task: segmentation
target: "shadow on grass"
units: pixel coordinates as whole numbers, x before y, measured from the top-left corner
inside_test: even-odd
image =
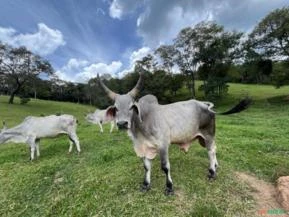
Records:
[[[270,104],[275,105],[279,105],[284,104],[288,105],[289,103],[289,93],[288,95],[284,95],[268,98],[267,100]]]

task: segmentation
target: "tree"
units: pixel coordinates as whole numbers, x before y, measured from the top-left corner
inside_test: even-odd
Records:
[[[160,47],[155,50],[155,54],[159,56],[162,61],[161,66],[162,64],[162,68],[171,74],[172,73],[172,69],[175,64],[176,64],[177,60],[177,51],[173,45],[161,45]]]
[[[156,68],[157,63],[153,55],[149,54],[148,54],[140,60],[136,61],[135,68],[134,66],[134,71],[144,72],[145,71],[153,72]]]
[[[268,14],[265,18],[260,21],[249,36],[249,41],[252,47],[261,53],[269,57],[277,58],[284,57],[289,58],[289,5],[288,7],[284,7],[280,9],[277,9]]]
[[[194,61],[199,67],[198,71],[200,76],[204,80],[204,84],[200,87],[204,91],[206,96],[218,97],[227,91],[228,87],[226,83],[227,81],[227,74],[230,68],[231,63],[236,59],[239,58],[239,53],[240,39],[243,34],[238,32],[232,31],[225,31],[223,26],[217,24],[213,22],[201,22],[194,27],[191,31],[191,35],[192,45],[195,48]]]
[[[176,56],[176,61],[178,66],[182,73],[191,78],[187,80],[187,85],[190,91],[192,99],[193,98],[195,98],[195,74],[197,70],[197,64],[195,60],[195,54],[196,50],[194,44],[194,32],[192,28],[188,27],[181,30],[178,35],[174,41],[174,46],[176,50],[175,54]]]
[[[268,14],[265,18],[260,21],[249,36],[248,43],[251,48],[252,49],[264,58],[269,58],[277,63],[274,64],[267,62],[267,65],[265,69],[266,72],[272,72],[272,76],[273,82],[277,88],[281,86],[289,83],[289,72],[288,68],[289,62],[289,6],[277,9]],[[271,68],[273,64],[273,69]]]
[[[172,73],[171,78],[169,85],[169,88],[173,94],[175,97],[177,92],[180,88],[182,88],[184,80],[185,80],[183,75],[181,74],[173,74]]]
[[[242,65],[241,69],[243,76],[243,81],[251,83],[267,83],[270,81],[270,77],[273,69],[273,65],[272,60],[271,60],[260,54],[255,51],[253,47],[251,47],[250,42],[246,41],[243,45],[243,53],[244,53],[243,57],[244,61]]]
[[[281,62],[276,62],[273,67],[273,71],[272,76],[273,84],[278,88],[285,85],[289,83],[289,61],[279,61]]]
[[[53,69],[49,62],[43,59],[39,56],[34,54],[25,48],[26,47],[13,48],[7,45],[0,44],[0,73],[6,77],[8,81],[10,88],[10,96],[9,103],[13,105],[14,97],[20,90],[23,86],[25,84],[32,78],[37,76],[41,73],[45,73],[49,75],[53,74]]]

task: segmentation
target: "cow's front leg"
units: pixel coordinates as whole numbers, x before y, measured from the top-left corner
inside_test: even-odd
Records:
[[[143,160],[145,172],[145,175],[143,183],[141,189],[141,191],[145,192],[149,190],[150,190],[151,178],[151,160],[145,157],[144,156]]]
[[[165,194],[168,195],[174,195],[173,184],[170,173],[170,164],[168,154],[168,147],[169,146],[165,147],[160,150],[161,166],[162,170],[165,172],[166,176],[166,187]]]
[[[30,160],[33,161],[34,159],[34,157],[36,149],[36,145],[34,140],[32,139],[31,138],[28,142],[28,143],[30,147]]]
[[[100,132],[103,133],[103,129],[102,124],[101,122],[98,122],[98,124],[100,128]]]
[[[111,125],[110,133],[112,133],[114,128],[114,120],[113,122],[112,120]]]

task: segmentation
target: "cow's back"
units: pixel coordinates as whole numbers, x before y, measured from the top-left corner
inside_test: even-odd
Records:
[[[39,138],[44,137],[50,137],[55,136],[62,133],[64,134],[67,133],[69,127],[74,127],[76,121],[74,117],[71,115],[62,115],[58,116],[54,115],[49,115],[51,116],[41,117],[29,117],[29,119],[27,119],[22,123],[22,127],[27,134],[35,135]]]

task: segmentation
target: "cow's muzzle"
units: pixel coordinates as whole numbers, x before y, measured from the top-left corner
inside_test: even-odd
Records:
[[[128,129],[128,122],[126,121],[119,121],[118,123],[117,121],[117,125],[119,129]]]

